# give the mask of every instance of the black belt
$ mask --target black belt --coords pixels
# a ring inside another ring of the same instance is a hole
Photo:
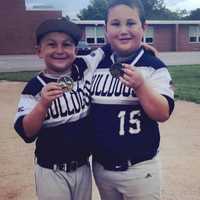
[[[132,159],[120,161],[114,160],[109,160],[101,159],[97,157],[94,158],[94,160],[101,164],[104,168],[104,169],[112,171],[124,171],[128,170],[128,168],[138,163],[152,159],[155,155],[149,155],[147,156],[146,156],[142,158]]]
[[[76,169],[88,163],[88,159],[85,159],[81,160],[75,160],[66,162],[58,163],[50,163],[42,161],[37,161],[38,165],[40,165],[42,167],[54,170],[54,171],[59,170],[66,171],[64,172],[69,172],[76,171]]]

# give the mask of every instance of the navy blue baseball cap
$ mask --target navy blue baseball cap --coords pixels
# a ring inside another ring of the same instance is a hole
[[[80,40],[82,36],[82,34],[81,30],[78,26],[78,25],[64,18],[57,18],[55,19],[49,19],[41,23],[36,30],[36,39],[37,45],[39,45],[43,37],[47,34],[53,32],[62,32],[68,34],[73,40],[76,46]]]

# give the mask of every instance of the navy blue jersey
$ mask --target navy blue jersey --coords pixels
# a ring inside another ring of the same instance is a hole
[[[114,63],[114,56],[107,48],[104,53],[102,50],[98,55],[104,54],[102,61],[97,66],[93,78],[91,90],[92,101],[91,112],[92,120],[94,127],[94,155],[106,160],[112,159],[123,160],[146,157],[148,155],[155,155],[158,151],[160,140],[160,136],[158,124],[157,122],[149,118],[144,111],[133,89],[126,86],[118,79],[112,77],[109,71],[110,66]],[[135,68],[142,73],[146,82],[161,95],[165,96],[169,103],[170,113],[172,112],[174,106],[173,91],[170,84],[171,82],[171,78],[164,63],[152,55],[141,48],[135,54],[127,63],[137,67]]]
[[[74,82],[74,86],[72,92],[64,92],[62,96],[53,101],[47,112],[42,128],[34,138],[27,138],[25,135],[22,123],[24,116],[30,113],[41,97],[40,93],[44,85],[50,82],[56,82],[57,78],[50,77],[46,74],[42,72],[27,83],[27,84],[22,92],[18,107],[18,111],[15,120],[15,128],[19,135],[27,142],[32,142],[36,140],[36,148],[35,153],[38,160],[51,163],[57,163],[86,158],[91,154],[91,123],[88,114],[90,103],[90,90],[92,74],[91,70],[81,58],[78,58],[75,62],[79,70],[79,74],[81,77]]]

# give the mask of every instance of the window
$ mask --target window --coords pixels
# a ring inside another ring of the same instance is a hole
[[[149,43],[152,44],[154,40],[154,30],[152,26],[148,26],[144,34],[144,41],[145,43]]]
[[[105,43],[104,34],[104,28],[103,27],[97,26],[96,29],[96,43],[101,44],[101,43],[104,44]]]
[[[105,42],[104,31],[104,27],[100,26],[86,26],[86,40],[88,44],[104,44]]]
[[[87,26],[86,29],[86,40],[88,44],[94,44],[95,42],[95,36],[94,27],[90,26]]]
[[[198,25],[194,26],[189,26],[189,40],[191,43],[195,43],[200,42],[200,26]]]

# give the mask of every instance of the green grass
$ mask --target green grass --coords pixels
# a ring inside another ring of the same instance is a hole
[[[171,75],[176,89],[175,94],[175,98],[178,99],[200,103],[200,65],[191,65],[187,66],[170,66],[169,69]],[[35,72],[16,72],[4,73],[0,73],[0,80],[17,81],[27,81],[31,79],[34,75],[38,73],[39,72],[33,71]]]
[[[33,71],[27,72],[29,71],[26,71],[22,72],[4,72],[0,73],[0,80],[15,81],[25,82],[29,80],[38,73],[37,71]]]
[[[178,99],[200,103],[200,65],[191,65],[187,66],[173,66],[169,67],[169,70],[176,88],[175,93],[175,98]]]

